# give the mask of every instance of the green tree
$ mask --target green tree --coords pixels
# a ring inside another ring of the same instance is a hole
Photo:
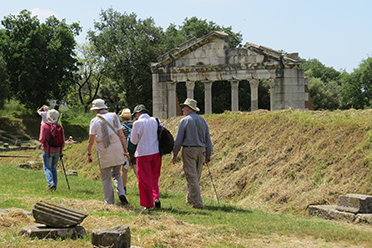
[[[236,33],[232,32],[232,28],[231,26],[227,27],[220,26],[215,23],[211,21],[203,20],[196,17],[191,17],[190,19],[186,18],[181,27],[180,25],[180,30],[184,37],[188,40],[192,38],[199,38],[210,33],[214,31],[221,31],[226,33],[229,34],[229,46],[233,48],[234,48],[241,44],[242,40],[242,34],[238,32],[239,33]]]
[[[327,83],[331,81],[337,81],[338,77],[342,74],[336,70],[332,67],[328,67],[326,66],[317,59],[310,59],[308,60],[303,60],[302,59],[303,63],[301,67],[306,73],[307,71],[307,76],[321,79],[322,82]]]
[[[7,65],[7,71],[9,75],[10,89],[12,96],[24,104],[29,108],[35,108],[45,103],[50,99],[61,100],[65,97],[70,87],[73,83],[73,72],[77,70],[75,63],[74,53],[75,41],[74,36],[78,34],[81,29],[76,22],[71,25],[67,25],[64,20],[60,21],[53,16],[49,17],[45,23],[40,23],[36,17],[31,17],[31,13],[26,10],[22,10],[17,16],[11,15],[4,18],[1,23],[5,28],[5,32],[1,32],[2,40],[8,40],[0,44],[0,50],[4,54],[4,59]]]
[[[340,82],[341,73],[335,70],[334,68],[326,66],[317,59],[312,59],[308,60],[303,60],[302,68],[305,72],[305,76],[309,79],[309,88],[311,99],[312,105],[315,110],[326,109],[333,110],[339,108],[339,102]]]
[[[95,23],[95,31],[90,31],[88,34],[90,40],[97,49],[98,53],[104,58],[104,65],[106,73],[111,80],[118,84],[117,91],[109,94],[119,94],[123,93],[122,99],[127,107],[133,108],[136,104],[141,103],[145,104],[147,108],[151,109],[152,103],[152,76],[150,67],[150,63],[156,61],[157,56],[163,53],[162,46],[163,33],[161,28],[155,26],[152,17],[144,20],[138,19],[135,13],[129,14],[116,12],[111,8],[100,13],[101,21]]]
[[[369,57],[361,62],[359,68],[355,69],[351,74],[345,73],[342,74],[340,79],[341,83],[340,102],[341,108],[345,109],[348,108],[354,108],[358,109],[371,108],[372,106],[372,57]]]
[[[1,87],[0,94],[0,107],[1,109],[4,105],[6,99],[9,99],[10,95],[9,94],[9,81],[8,83],[9,76],[6,69],[6,64],[0,52],[0,89]]]
[[[77,59],[78,61],[78,70],[76,73],[77,81],[76,79],[75,84],[69,94],[67,102],[71,105],[82,105],[86,113],[87,112],[92,101],[97,98],[97,97],[102,81],[104,81],[104,71],[103,62],[97,52],[93,44],[88,43],[77,46],[77,51],[79,55]]]

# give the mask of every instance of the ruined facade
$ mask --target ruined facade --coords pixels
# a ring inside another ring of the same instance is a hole
[[[214,32],[201,38],[189,40],[181,45],[158,58],[158,62],[151,65],[152,75],[153,101],[153,115],[162,118],[168,118],[176,115],[176,83],[185,81],[187,90],[187,97],[193,98],[195,83],[204,83],[205,114],[212,113],[212,84],[218,81],[229,81],[231,86],[231,111],[239,111],[238,93],[239,81],[245,80],[249,82],[251,90],[251,111],[258,110],[258,85],[261,79],[269,80],[270,86],[270,110],[279,110],[288,108],[301,109],[306,109],[309,96],[305,90],[308,81],[304,78],[304,72],[299,67],[301,63],[297,53],[283,53],[269,48],[248,43],[243,47],[231,49],[228,45],[228,35],[221,32]]]

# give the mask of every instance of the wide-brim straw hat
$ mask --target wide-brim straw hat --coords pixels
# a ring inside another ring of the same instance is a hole
[[[190,107],[193,110],[197,112],[201,111],[200,110],[197,106],[197,101],[193,99],[189,98],[187,98],[183,104],[179,104],[182,106],[180,107],[186,106]]]
[[[90,110],[94,110],[107,109],[107,105],[106,107],[105,102],[103,99],[95,99],[92,103],[92,108],[91,106]]]
[[[57,110],[51,109],[53,110],[49,110],[47,113],[47,121],[49,121],[51,123],[56,123],[58,121],[59,113]]]
[[[132,115],[130,109],[126,108],[127,109],[123,109],[120,115],[120,117],[125,118],[130,118]]]

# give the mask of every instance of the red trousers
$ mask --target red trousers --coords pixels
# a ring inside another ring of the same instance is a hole
[[[160,174],[162,159],[158,152],[157,154],[142,156],[136,158],[137,165],[138,183],[140,199],[140,205],[144,207],[150,208],[154,207],[154,200],[159,198],[159,187],[158,183]]]

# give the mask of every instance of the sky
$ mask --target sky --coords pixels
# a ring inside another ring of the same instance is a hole
[[[186,18],[196,17],[203,20],[211,21],[220,26],[231,27],[233,32],[242,34],[243,44],[249,42],[287,52],[298,52],[301,58],[310,59],[316,58],[328,67],[332,67],[338,71],[345,70],[350,73],[357,68],[362,61],[372,56],[372,0],[366,0],[155,0],[62,0],[18,0],[4,1],[0,9],[0,19],[10,15],[17,15],[21,10],[26,9],[32,12],[42,22],[49,16],[53,15],[60,20],[65,19],[67,24],[78,22],[83,29],[82,33],[76,38],[78,44],[86,41],[87,31],[94,30],[94,23],[100,21],[100,12],[111,8],[121,13],[135,13],[139,19],[153,18],[156,26],[161,26],[164,30],[171,24],[182,25]]]

